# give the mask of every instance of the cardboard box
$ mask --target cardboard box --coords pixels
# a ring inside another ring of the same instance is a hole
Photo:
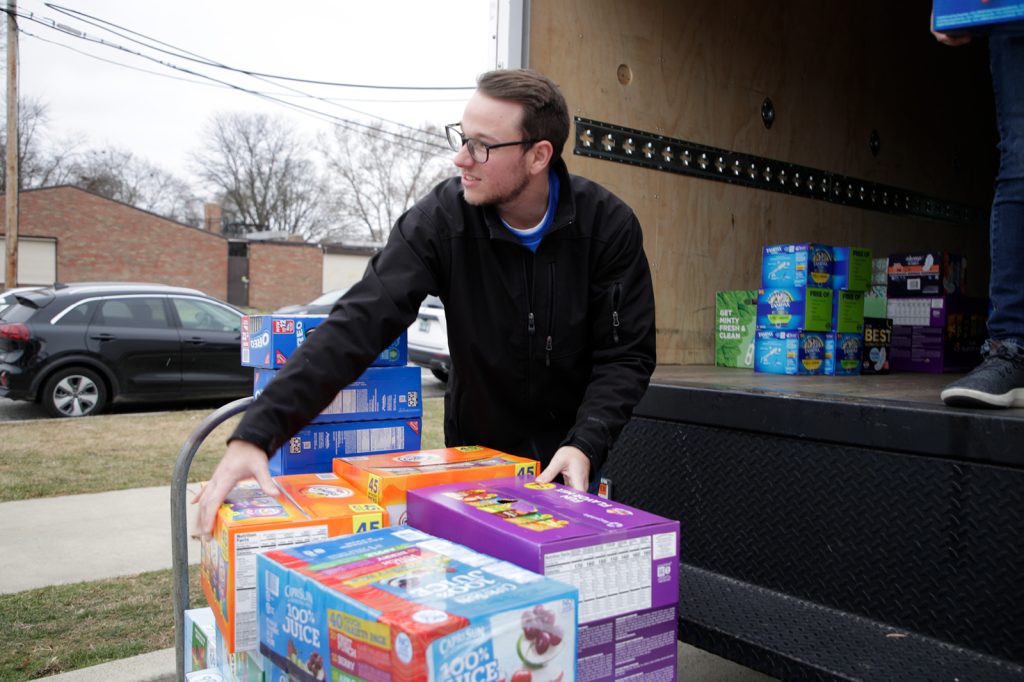
[[[861,373],[866,375],[879,374],[888,374],[890,370],[890,361],[892,330],[892,320],[887,318],[865,317],[864,330],[864,347],[862,353]]]
[[[342,389],[325,409],[312,419],[310,423],[324,423],[389,419],[406,419],[422,417],[422,369],[414,364],[398,367],[370,367],[357,379]],[[257,368],[254,372],[254,395],[258,396],[280,370]]]
[[[537,461],[478,446],[465,446],[453,448],[419,451],[387,455],[360,456],[334,460],[334,472],[351,483],[371,500],[386,507],[394,525],[403,524],[406,520],[406,495],[408,490],[429,486],[464,481],[476,481],[513,476],[533,480],[541,470]]]
[[[267,496],[254,480],[241,482],[228,496],[218,513],[211,538],[203,541],[200,574],[202,588],[223,636],[225,654],[257,649],[255,556],[269,548],[290,546],[383,527],[388,524],[387,512],[333,474],[321,474],[278,477],[274,480],[282,495]]]
[[[242,317],[241,338],[241,365],[246,366],[274,369],[282,368],[287,360],[314,330],[320,324],[327,319],[327,315],[254,315]],[[403,332],[372,362],[370,366],[401,366],[408,363],[407,333]]]
[[[825,350],[825,332],[785,331],[758,330],[755,335],[755,372],[794,375],[820,375],[824,373]]]
[[[258,558],[260,649],[265,658],[298,681],[337,680],[388,680],[392,682],[442,680],[520,680],[525,670],[533,680],[576,680],[577,588],[406,526],[399,527],[267,553]]]
[[[833,295],[833,302],[831,320],[831,331],[836,332],[861,334],[863,330],[864,308],[865,293],[860,291],[834,290]]]
[[[758,290],[737,290],[733,291],[717,291],[715,298],[715,366],[751,369],[753,365],[753,347],[757,310]]]
[[[258,649],[233,653],[225,653],[226,646],[223,634],[218,627],[217,632],[217,645],[218,655],[215,665],[210,668],[217,672],[223,682],[267,682],[271,679],[265,671],[266,663],[263,656],[259,653]],[[288,682],[287,679],[278,682]]]
[[[272,475],[331,472],[334,458],[361,455],[404,452],[421,448],[422,419],[413,419],[379,420],[356,422],[314,423],[302,428],[273,454],[268,463]]]
[[[201,671],[210,668],[214,668],[217,660],[216,637],[216,622],[212,610],[208,607],[203,608],[189,609],[184,612],[183,631],[183,638],[185,646],[183,666],[183,672]]]
[[[761,289],[794,288],[832,288],[833,262],[832,247],[820,244],[803,243],[762,247],[762,276]]]
[[[887,292],[888,298],[966,295],[966,258],[945,252],[937,251],[905,254],[894,254],[889,257]]]
[[[830,331],[831,327],[833,293],[832,289],[810,288],[779,288],[759,290],[758,297],[757,329],[762,330],[793,331],[799,330],[816,331]]]
[[[832,286],[833,290],[866,291],[871,284],[873,272],[872,254],[871,250],[857,247],[833,247],[833,256],[834,262],[833,269]]]
[[[861,333],[829,332],[825,334],[825,359],[823,373],[828,376],[851,376],[860,375],[864,341]]]
[[[511,478],[480,482],[462,482],[408,491],[409,525],[570,585],[579,589],[579,660],[602,660],[604,673],[588,675],[587,680],[659,679],[675,680],[679,591],[679,522],[558,485]]]
[[[955,34],[979,32],[996,24],[1019,21],[1024,21],[1024,1],[1020,0],[933,0],[933,27],[936,31]]]
[[[985,302],[981,300],[956,297],[932,297],[934,298],[889,299],[889,317],[893,323],[890,356],[890,363],[893,370],[937,373],[969,370],[981,362],[980,349],[987,335]]]

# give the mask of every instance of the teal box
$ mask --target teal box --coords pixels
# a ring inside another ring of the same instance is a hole
[[[535,671],[531,679],[576,680],[579,588],[402,525],[257,554],[256,558],[256,595],[261,655],[277,668],[299,681],[386,680],[485,681],[509,679],[509,672],[524,668]],[[526,638],[526,629],[546,632],[544,649],[531,643],[541,637]]]
[[[864,308],[865,292],[841,290],[834,292],[832,309],[831,330],[835,332],[854,333],[859,334],[863,333]]]
[[[832,277],[834,268],[832,247],[818,244],[805,243],[801,244],[775,245],[763,247],[762,258],[762,289],[777,288],[832,288]]]
[[[715,304],[715,366],[742,368],[749,369],[753,367],[753,357],[754,335],[756,324],[758,290],[716,291]]]
[[[820,375],[824,373],[825,353],[825,332],[758,330],[755,335],[755,372],[791,375]]]
[[[871,284],[873,273],[872,252],[868,249],[853,247],[833,247],[833,269],[832,286],[833,290],[866,291]]]
[[[830,332],[825,335],[825,351],[824,374],[832,376],[851,376],[860,374],[864,342],[862,334],[858,333]]]
[[[818,331],[831,331],[833,293],[832,289],[814,288],[777,288],[760,290],[758,295],[757,316],[757,329],[764,330],[793,331],[797,330]]]

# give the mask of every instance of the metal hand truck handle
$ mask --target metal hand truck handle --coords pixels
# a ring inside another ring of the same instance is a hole
[[[173,471],[171,490],[171,516],[173,583],[176,663],[177,679],[184,680],[184,611],[189,608],[188,541],[187,488],[189,470],[195,455],[205,438],[217,427],[229,418],[246,410],[253,400],[253,397],[245,397],[222,406],[204,419],[190,434],[179,452]]]

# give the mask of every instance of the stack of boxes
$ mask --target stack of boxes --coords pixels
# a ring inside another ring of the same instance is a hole
[[[888,258],[872,258],[871,285],[865,293],[864,308],[864,346],[862,354],[861,374],[888,374],[890,370],[892,320],[888,318],[887,302]]]
[[[985,337],[986,312],[984,300],[967,298],[966,275],[966,258],[946,252],[892,254],[888,260],[887,303],[887,316],[892,322],[890,362],[892,369],[902,371],[928,372],[965,371],[978,363],[981,344]]]
[[[332,458],[371,453],[399,452],[419,449],[421,442],[421,369],[408,363],[407,340],[404,331],[356,381],[342,389],[331,403],[305,427],[273,454],[270,463],[271,475],[325,472],[332,470]],[[254,367],[254,395],[259,394],[311,332],[326,319],[326,315],[263,315],[243,318],[242,335],[242,365]]]
[[[831,321],[833,305],[832,277],[834,268],[832,247],[818,244],[806,243],[763,247],[761,287],[758,293],[754,357],[754,369],[758,372],[797,375],[819,375],[824,373],[826,335],[832,328]]]
[[[826,338],[826,357],[824,371],[825,375],[847,376],[860,374],[864,343],[864,318],[865,292],[869,289],[872,273],[872,260],[870,250],[853,247],[833,247],[834,256],[832,328]]]

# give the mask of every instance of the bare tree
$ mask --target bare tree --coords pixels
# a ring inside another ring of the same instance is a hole
[[[169,172],[126,150],[114,148],[88,151],[77,156],[70,164],[70,183],[92,192],[177,221],[196,226],[201,224],[201,203],[187,182]]]
[[[379,243],[386,240],[395,221],[418,199],[441,180],[453,173],[452,153],[442,146],[442,132],[434,126],[426,125],[422,133],[385,127],[379,120],[367,128],[358,130],[340,126],[334,128],[332,137],[322,143],[332,210],[339,225],[331,237],[366,238]]]
[[[282,118],[272,118],[263,114],[222,114],[215,114],[206,125],[206,148],[192,155],[197,175],[214,188],[227,214],[232,215],[250,231],[276,230],[314,240],[324,227],[321,184],[315,164],[307,155],[308,144]]]
[[[70,178],[71,162],[77,151],[78,143],[72,141],[52,142],[47,139],[46,130],[48,119],[48,106],[37,98],[20,98],[18,105],[18,142],[19,190],[65,183]],[[0,128],[0,189],[6,189],[6,125]]]

